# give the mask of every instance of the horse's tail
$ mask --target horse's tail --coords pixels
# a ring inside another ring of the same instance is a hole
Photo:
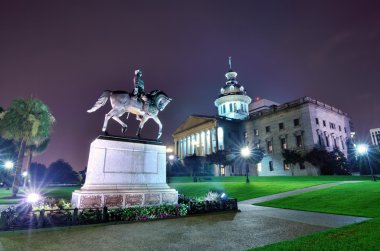
[[[91,113],[97,110],[101,107],[105,105],[108,99],[112,92],[108,90],[105,90],[101,95],[97,101],[91,109],[87,110],[88,113]]]

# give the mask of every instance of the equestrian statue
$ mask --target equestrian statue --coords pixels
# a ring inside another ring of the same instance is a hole
[[[144,125],[151,118],[158,124],[159,128],[157,140],[162,136],[162,124],[158,117],[158,113],[164,109],[172,99],[168,97],[165,93],[159,90],[155,90],[149,93],[145,93],[144,88],[144,83],[142,79],[142,71],[136,69],[134,79],[134,90],[130,93],[123,91],[113,91],[105,90],[91,109],[87,110],[87,112],[91,113],[97,110],[101,107],[104,106],[109,98],[111,103],[112,109],[105,115],[105,119],[103,125],[102,130],[105,135],[108,135],[107,128],[108,121],[112,118],[122,126],[122,134],[127,130],[127,125],[120,118],[124,113],[128,112],[127,120],[130,112],[136,115],[136,119],[140,121],[137,133],[138,138]]]

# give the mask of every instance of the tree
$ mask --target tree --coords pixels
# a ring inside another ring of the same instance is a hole
[[[189,171],[190,169],[191,176],[192,176],[196,177],[199,173],[200,167],[201,169],[202,164],[204,157],[200,156],[198,156],[194,153],[193,155],[186,156],[183,160],[185,166]],[[195,179],[196,181],[196,178]]]
[[[316,147],[306,154],[306,161],[320,168],[321,175],[349,175],[349,164],[346,158],[342,152],[336,149],[330,152],[323,148]]]
[[[73,169],[70,164],[63,160],[64,159],[60,159],[56,161],[52,163],[51,163],[47,171],[47,179],[52,183],[67,183],[71,184],[75,183],[79,183],[79,177],[77,172],[73,171]]]
[[[86,179],[87,167],[87,166],[82,170],[78,172],[78,173],[80,180],[81,184],[84,184]]]
[[[293,177],[294,175],[294,166],[297,164],[302,165],[305,161],[305,159],[301,152],[297,150],[284,149],[282,152],[282,155],[286,164],[290,164],[290,167],[291,171]]]
[[[233,158],[231,154],[228,151],[224,150],[217,150],[216,152],[212,152],[212,153],[206,156],[206,162],[209,164],[214,164],[218,166],[219,168],[223,165],[224,166],[226,166],[233,163]]]
[[[44,164],[38,163],[31,163],[29,170],[30,179],[33,185],[34,184],[40,184],[44,182],[46,178],[47,170],[46,166]]]
[[[22,180],[21,175],[26,148],[29,145],[33,144],[38,145],[48,138],[50,134],[52,126],[54,122],[54,118],[49,111],[48,107],[40,100],[36,99],[28,99],[26,100],[18,99],[13,101],[8,109],[2,113],[2,118],[0,121],[0,132],[2,137],[6,139],[11,140],[18,145],[18,156],[15,171],[15,175],[12,188],[13,197],[16,197],[19,190],[19,186]]]

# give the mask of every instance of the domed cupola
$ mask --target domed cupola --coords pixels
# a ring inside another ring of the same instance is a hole
[[[220,89],[220,93],[218,98],[214,102],[216,107],[218,107],[218,115],[230,118],[237,119],[245,119],[249,114],[249,105],[251,102],[251,98],[245,94],[246,92],[243,86],[238,84],[238,82],[236,79],[238,74],[232,70],[231,63],[231,57],[229,57],[229,71],[225,75],[227,80],[225,85]]]

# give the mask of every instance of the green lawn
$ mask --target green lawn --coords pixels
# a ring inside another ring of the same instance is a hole
[[[250,176],[251,183],[245,184],[246,176],[233,176],[231,177],[203,177],[203,180],[207,179],[207,182],[193,182],[192,177],[175,177],[169,178],[169,185],[173,188],[177,189],[181,194],[185,194],[186,196],[195,197],[203,196],[210,191],[223,191],[230,197],[239,199],[238,201],[259,197],[284,192],[296,189],[327,183],[348,180],[364,180],[369,179],[368,177],[346,176],[309,176],[293,177],[289,176],[277,177],[264,177]],[[46,188],[42,191],[45,196],[65,199],[70,201],[72,192],[81,187],[50,187]],[[0,204],[16,204],[18,200],[6,199],[11,196],[11,190],[0,189]]]
[[[258,205],[301,210],[340,214],[361,216],[374,218],[373,220],[336,229],[314,234],[299,238],[293,241],[286,241],[256,249],[254,250],[359,250],[380,250],[380,245],[379,241],[380,235],[380,182],[362,182],[364,183],[347,184],[306,193],[281,199],[260,203]]]
[[[177,189],[180,193],[192,197],[205,195],[209,190],[218,191],[223,191],[230,197],[238,199],[240,201],[263,196],[279,193],[301,188],[313,186],[326,183],[348,180],[358,180],[369,179],[366,177],[336,176],[322,176],[312,177],[308,176],[296,177],[261,177],[251,176],[250,178],[251,182],[249,184],[245,183],[245,177],[239,176],[233,177],[212,177],[213,181],[201,182],[192,182],[191,177],[177,178],[171,178],[171,182],[169,185],[173,188]]]

